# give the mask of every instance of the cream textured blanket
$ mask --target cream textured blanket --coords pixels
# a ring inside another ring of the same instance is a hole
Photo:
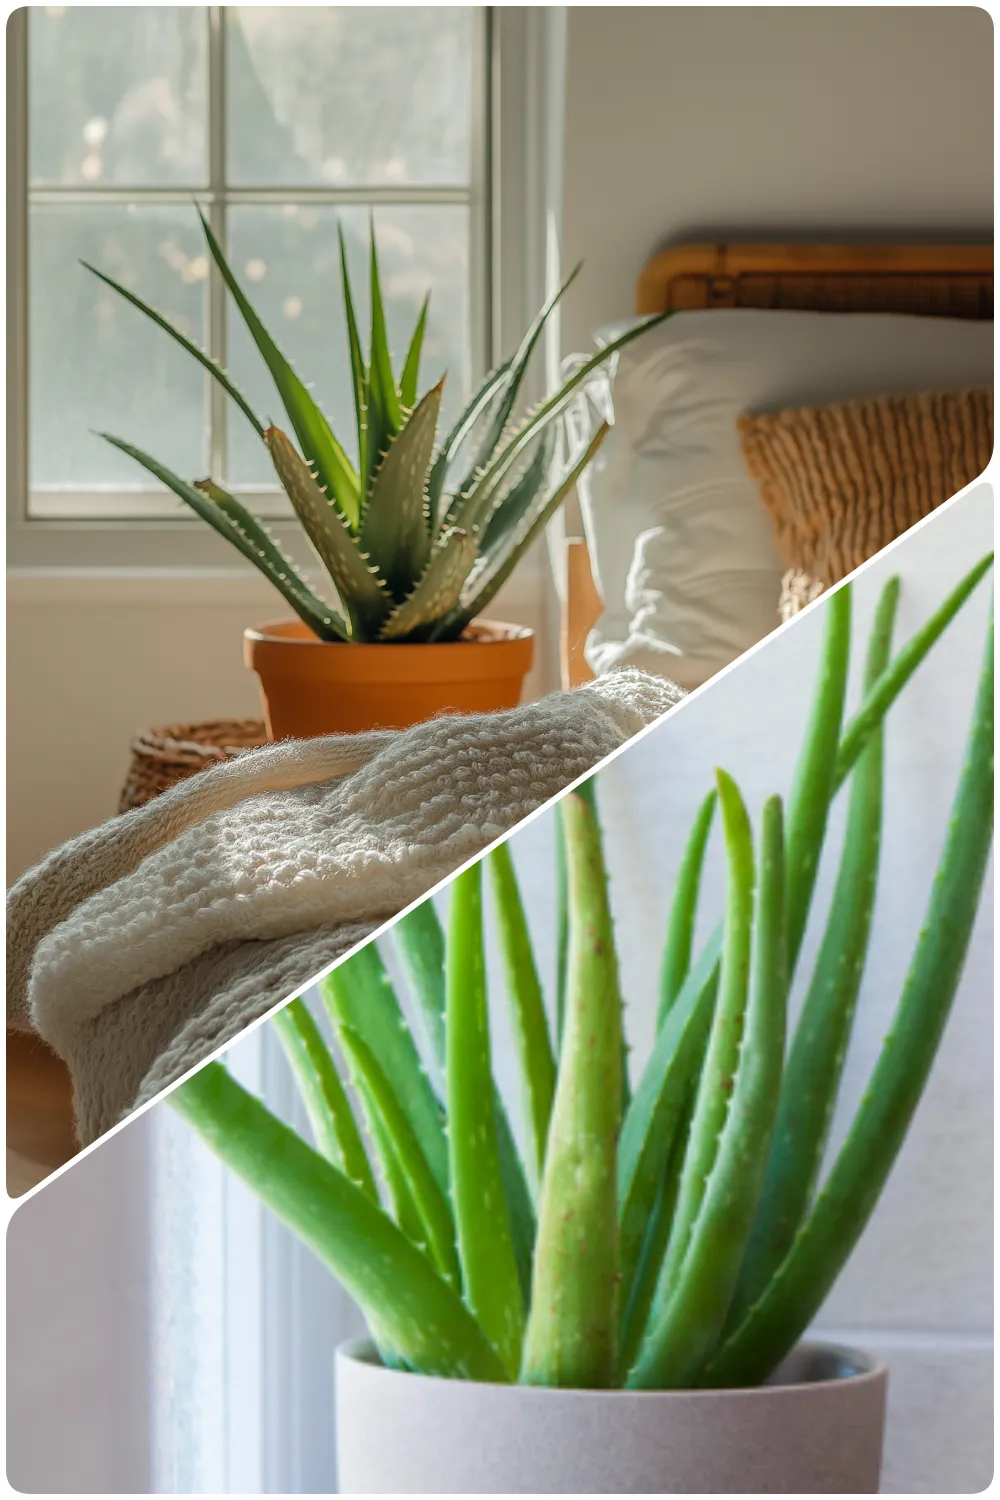
[[[251,753],[182,783],[141,809],[112,820],[63,846],[22,877],[8,895],[8,1024],[36,1030],[67,1062],[73,1077],[78,1134],[85,1145],[316,975],[384,922],[676,703],[682,695],[672,683],[627,670],[512,711],[482,716],[443,718],[405,730],[286,742]]]

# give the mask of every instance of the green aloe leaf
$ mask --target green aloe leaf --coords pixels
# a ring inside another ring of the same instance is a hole
[[[419,376],[419,368],[429,308],[430,294],[425,297],[410,343],[400,380],[399,397],[402,408],[407,411],[413,408],[416,402]]]
[[[357,427],[358,445],[358,474],[363,477],[367,476],[366,444],[367,440],[367,393],[368,373],[361,346],[347,261],[346,248],[342,226],[338,223],[338,237],[343,295]]]
[[[341,1025],[338,1038],[372,1114],[378,1116],[382,1134],[406,1183],[430,1256],[445,1279],[460,1290],[460,1275],[455,1243],[455,1229],[449,1202],[435,1179],[404,1111],[397,1100],[393,1087],[373,1052],[353,1026]]]
[[[446,967],[447,1112],[452,1193],[465,1298],[513,1379],[517,1375],[524,1325],[524,1304],[508,1216],[500,1167],[491,1065],[482,917],[481,864],[475,864],[456,876],[452,884]]]
[[[434,634],[433,639],[456,639],[470,622],[483,611],[513,571],[521,557],[544,528],[576,483],[579,476],[597,452],[609,429],[607,424],[602,424],[581,458],[550,493],[546,494],[522,520],[486,566],[472,574],[458,606],[442,619]]]
[[[351,634],[356,639],[373,639],[389,611],[391,600],[383,579],[365,556],[338,510],[317,485],[308,467],[284,433],[279,428],[269,427],[264,435],[280,481],[316,552],[331,578],[351,621]]]
[[[320,981],[319,990],[336,1030],[348,1025],[356,1031],[378,1059],[411,1126],[441,1191],[448,1191],[448,1150],[444,1129],[443,1111],[426,1073],[385,966],[375,944],[368,944],[334,969]]]
[[[320,1153],[377,1202],[377,1189],[363,1141],[333,1059],[318,1027],[304,1000],[299,996],[272,1017],[272,1024],[295,1078]]]
[[[647,1331],[625,1384],[633,1388],[666,1389],[689,1386],[714,1349],[728,1311],[756,1209],[773,1131],[784,1052],[787,1002],[783,823],[781,798],[771,797],[763,808],[758,862],[759,888],[753,902],[754,856],[749,820],[735,783],[720,771],[718,786],[729,865],[729,887],[719,1000],[700,1086],[675,1218]]]
[[[346,454],[334,435],[325,417],[299,378],[273,341],[241,289],[204,215],[198,210],[210,252],[243,317],[249,331],[270,372],[303,452],[316,472],[320,487],[339,507],[345,519],[352,527],[357,525],[360,509],[359,480]]]
[[[494,409],[490,410],[488,423],[466,478],[459,487],[449,520],[457,520],[461,503],[461,497],[468,492],[480,471],[489,461],[501,440],[514,411],[526,371],[539,339],[551,314],[582,268],[582,261],[575,266],[561,286],[546,302],[527,329],[519,347],[507,367],[506,377],[498,392]]]
[[[615,1378],[618,1310],[618,1268],[617,1143],[622,1113],[622,1006],[600,833],[594,807],[576,790],[561,801],[567,842],[570,924],[568,978],[563,1040],[542,1185],[531,1304],[520,1379],[527,1384],[596,1388],[612,1386]]]
[[[235,522],[243,534],[257,550],[259,555],[273,567],[275,577],[285,583],[296,594],[310,614],[318,619],[326,633],[321,638],[348,640],[350,633],[349,627],[342,617],[314,593],[277,545],[269,532],[246,507],[232,495],[210,480],[195,481],[194,487]]]
[[[362,1308],[378,1346],[391,1351],[413,1370],[442,1378],[502,1382],[507,1378],[498,1356],[457,1294],[375,1203],[236,1082],[220,1063],[208,1063],[169,1096],[169,1101],[223,1161],[264,1201],[320,1259]]]
[[[722,936],[721,929],[715,933],[681,987],[674,1004],[658,1032],[656,1042],[623,1121],[618,1150],[618,1182],[621,1253],[621,1291],[623,1305],[627,1305],[646,1234],[689,1099],[691,1081],[708,1039],[718,987]]]
[[[461,506],[453,509],[452,518],[464,526],[468,515],[487,516],[492,508],[492,499],[510,469],[522,459],[539,432],[563,413],[574,391],[597,369],[623,348],[673,314],[668,312],[650,318],[623,333],[584,362],[556,391],[529,413],[508,439],[497,448],[476,479],[463,494]]]
[[[787,928],[789,951],[789,974],[793,974],[806,925],[823,845],[834,786],[834,772],[846,694],[851,632],[851,586],[848,582],[829,595],[825,603],[824,636],[809,722],[796,770],[788,814],[787,843],[788,878],[787,889]]]
[[[674,890],[660,970],[660,993],[657,1023],[657,1031],[661,1028],[683,985],[689,970],[692,943],[704,858],[717,801],[717,794],[713,789],[704,800],[696,815],[682,858]]]
[[[476,541],[461,530],[443,532],[434,545],[428,564],[409,596],[393,609],[381,627],[379,639],[389,641],[405,639],[440,639],[436,629],[455,607],[477,556]]]
[[[440,448],[431,469],[428,482],[428,491],[435,528],[439,527],[443,520],[441,499],[450,466],[490,409],[491,404],[498,400],[512,361],[508,360],[490,373],[462,411]]]
[[[383,456],[402,424],[402,412],[396,387],[388,344],[373,221],[370,230],[370,272],[371,328],[368,375],[365,400],[367,419],[366,470],[364,477],[364,493],[368,494]]]
[[[502,843],[486,858],[491,877],[497,926],[511,1005],[512,1028],[517,1052],[525,1104],[525,1118],[531,1174],[536,1187],[541,1181],[550,1118],[555,1089],[556,1067],[537,967],[509,846]]]
[[[239,550],[279,591],[296,613],[322,641],[345,640],[349,635],[348,627],[339,614],[311,591],[254,517],[231,496],[222,504],[215,496],[223,494],[213,485],[211,494],[183,480],[157,460],[124,440],[107,433],[99,433],[101,437],[139,463],[171,490],[216,531]]]
[[[363,513],[360,532],[360,547],[371,556],[397,601],[403,601],[430,561],[431,541],[426,486],[443,390],[443,381],[426,393],[393,439],[375,475]]]
[[[782,1081],[777,1123],[761,1201],[728,1321],[733,1327],[754,1301],[784,1257],[807,1210],[817,1181],[842,1075],[868,949],[881,848],[883,765],[881,728],[872,735],[855,766],[841,860],[826,926]],[[899,580],[893,578],[882,593],[869,645],[863,686],[867,693],[889,660],[893,624],[899,597]]]
[[[569,931],[569,886],[565,838],[565,830],[561,803],[557,803],[553,811],[555,827],[556,928],[556,1052],[560,1055],[564,1028],[566,990],[568,973]]]
[[[902,647],[867,694],[864,702],[845,728],[838,752],[834,776],[834,788],[839,787],[849,774],[869,737],[939,637],[992,566],[994,556],[991,551],[969,571],[921,629]]]
[[[411,990],[417,1001],[424,1034],[433,1060],[439,1072],[443,1077],[445,1054],[445,941],[443,929],[432,900],[427,898],[397,920],[392,931],[393,945],[399,955]]]
[[[202,365],[236,403],[250,422],[259,436],[264,439],[264,427],[242,394],[230,380],[228,376],[212,358],[183,334],[176,326],[140,298],[116,281],[85,261],[80,261],[82,266],[142,312],[167,333]]]
[[[628,1291],[622,1296],[617,1373],[618,1384],[622,1385],[635,1362],[646,1327],[659,1279],[676,1208],[695,1100],[697,1083],[704,1051],[687,1079],[680,1117],[671,1142],[663,1173],[657,1185],[640,1252]]]
[[[897,1008],[863,1098],[831,1170],[789,1252],[757,1302],[713,1357],[698,1383],[715,1387],[759,1383],[780,1362],[815,1316],[867,1224],[902,1145],[929,1076],[960,981],[982,893],[993,832],[994,734],[993,632],[991,619],[966,754],[928,907]]]
[[[506,544],[507,539],[534,505],[548,475],[555,453],[557,436],[554,427],[544,429],[532,459],[524,471],[510,489],[500,499],[481,530],[481,552],[487,565]]]
[[[443,1078],[445,1067],[445,938],[433,903],[429,898],[401,917],[393,928],[393,941],[420,1009],[424,1032],[439,1073]],[[501,1096],[494,1087],[494,1103],[501,1173],[518,1271],[524,1298],[529,1296],[535,1231],[534,1211],[522,1162]]]

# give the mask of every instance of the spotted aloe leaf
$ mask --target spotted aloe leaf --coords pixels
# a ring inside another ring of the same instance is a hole
[[[279,428],[269,427],[266,431],[266,441],[281,483],[314,548],[333,581],[351,621],[352,634],[364,639],[375,632],[388,613],[391,601],[385,583],[361,550],[335,506],[323,493],[306,464],[284,433]]]
[[[344,1026],[352,1027],[377,1057],[408,1120],[439,1186],[448,1191],[448,1154],[442,1109],[427,1075],[386,967],[375,944],[362,948],[320,981],[320,993],[337,1033]]]
[[[303,999],[298,996],[273,1017],[272,1023],[298,1087],[319,1152],[377,1202],[377,1190],[365,1148],[336,1066],[317,1024]]]
[[[713,790],[704,800],[696,815],[680,865],[671,906],[660,971],[660,995],[656,1029],[661,1028],[688,974],[703,863],[717,800],[717,793]]]
[[[509,846],[501,843],[488,857],[487,864],[490,873],[496,923],[505,970],[513,1031],[519,1061],[524,1100],[529,1169],[536,1189],[541,1180],[555,1083],[556,1067],[542,991],[521,895]]]
[[[618,1267],[617,1144],[621,1120],[623,1040],[620,990],[599,824],[590,798],[574,790],[562,802],[569,882],[569,948],[564,1031],[541,1190],[532,1295],[520,1380],[527,1384],[595,1388],[612,1386],[615,1376],[618,1309]]]
[[[426,486],[443,390],[443,380],[425,394],[392,441],[374,477],[362,517],[360,536],[361,549],[370,555],[397,602],[405,599],[413,584],[423,573],[430,558],[431,540]]]
[[[847,777],[868,739],[936,641],[993,565],[993,552],[989,552],[973,566],[928,620],[905,644],[887,665],[867,694],[862,704],[844,729],[835,765],[833,785],[838,788]]]
[[[189,484],[148,454],[112,434],[100,433],[103,438],[139,463],[171,490],[201,518],[230,542],[274,584],[298,615],[321,640],[347,640],[350,631],[342,617],[311,590],[257,520],[234,498],[205,481],[205,488]]]
[[[735,1325],[783,1259],[813,1195],[835,1107],[866,960],[874,906],[881,845],[883,772],[881,727],[871,737],[854,767],[843,848],[832,901],[815,966],[803,1003],[782,1082],[774,1140],[760,1204],[728,1320]],[[869,646],[863,687],[867,693],[885,667],[890,654],[892,629],[900,592],[898,579],[892,579],[882,592]]]
[[[787,995],[783,822],[781,798],[771,797],[764,805],[756,872],[750,821],[735,783],[723,772],[716,773],[728,861],[726,923],[717,1006],[699,1087],[673,1224],[646,1332],[625,1384],[634,1388],[670,1389],[691,1385],[716,1346],[733,1294],[758,1200],[772,1134],[783,1062]]]
[[[391,1083],[375,1054],[354,1027],[344,1025],[339,1028],[338,1038],[351,1067],[356,1086],[363,1095],[370,1117],[377,1121],[384,1149],[393,1156],[395,1169],[403,1179],[418,1222],[418,1232],[440,1273],[457,1289],[460,1284],[454,1225],[449,1201],[434,1175]]]
[[[401,961],[420,1012],[424,1033],[439,1075],[444,1076],[446,1047],[445,1034],[446,982],[445,977],[445,936],[433,903],[429,898],[419,904],[397,921],[393,931],[393,943]],[[535,1216],[525,1172],[502,1097],[494,1084],[494,1107],[501,1174],[518,1272],[524,1298],[529,1296],[535,1229]]]
[[[429,637],[436,624],[448,615],[456,606],[477,555],[476,541],[462,530],[455,529],[443,533],[434,545],[427,567],[410,595],[391,612],[379,631],[379,640],[390,641],[404,638],[420,640]]]
[[[787,1255],[759,1297],[702,1370],[697,1383],[713,1387],[755,1384],[766,1378],[813,1320],[867,1223],[904,1141],[928,1079],[959,984],[980,902],[992,842],[994,783],[994,685],[993,622],[991,618],[963,767],[926,913],[900,998],[866,1090],[841,1147]]]
[[[623,1303],[627,1305],[655,1200],[679,1132],[690,1093],[690,1082],[707,1042],[718,985],[722,937],[721,930],[715,933],[683,984],[658,1033],[656,1042],[624,1118],[618,1150],[618,1182],[621,1248],[621,1282]]]
[[[496,1128],[484,948],[481,864],[473,864],[453,880],[449,918],[446,969],[446,1071],[451,1183],[465,1300],[493,1343],[512,1379],[517,1377],[524,1324],[524,1302],[505,1197]]]

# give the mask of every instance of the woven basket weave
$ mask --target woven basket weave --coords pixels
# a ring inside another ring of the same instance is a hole
[[[744,460],[774,521],[777,545],[789,569],[783,581],[781,613],[784,619],[844,577],[973,480],[988,466],[993,446],[993,391],[978,389],[846,401],[821,407],[743,416],[738,423]]]
[[[130,743],[131,762],[119,803],[119,813],[141,806],[178,782],[267,742],[265,726],[262,720],[223,720],[155,727],[141,731]]]

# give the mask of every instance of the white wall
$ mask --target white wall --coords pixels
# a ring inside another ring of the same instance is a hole
[[[890,1363],[890,1423],[884,1489],[895,1492],[972,1492],[987,1486],[992,1474],[992,1042],[993,968],[991,891],[987,889],[962,983],[930,1084],[883,1200],[822,1315],[821,1325],[885,1354]],[[813,609],[742,660],[616,759],[598,778],[598,793],[612,873],[612,892],[635,1064],[641,1067],[651,1039],[659,955],[669,894],[689,824],[718,764],[734,774],[755,813],[768,793],[786,790],[804,726],[821,632],[821,609]],[[925,908],[964,749],[991,600],[988,582],[969,601],[892,711],[886,735],[886,806],[881,877],[871,950],[845,1077],[844,1102],[856,1104],[895,1004]],[[952,502],[868,566],[854,583],[856,642],[862,640],[881,585],[895,571],[903,581],[896,640],[903,641],[925,620],[963,573],[992,546],[992,492],[983,484]],[[552,818],[545,814],[513,836],[511,843],[548,974],[552,973]],[[800,972],[807,974],[838,853],[838,820],[833,822]],[[702,924],[704,937],[716,921],[722,871],[717,837],[706,867],[706,891],[717,895]]]
[[[150,1489],[153,1394],[149,1382],[150,1291],[147,1193],[133,1190],[148,1177],[148,1133],[144,1122],[137,1122],[15,1209],[7,1234],[7,1481],[14,1489],[30,1493],[143,1493]]]
[[[585,270],[565,301],[564,347],[586,347],[591,328],[631,312],[635,282],[643,262],[667,241],[778,238],[992,238],[993,40],[990,14],[972,6],[634,7],[572,6],[569,10],[563,232],[563,264],[586,258]]]

